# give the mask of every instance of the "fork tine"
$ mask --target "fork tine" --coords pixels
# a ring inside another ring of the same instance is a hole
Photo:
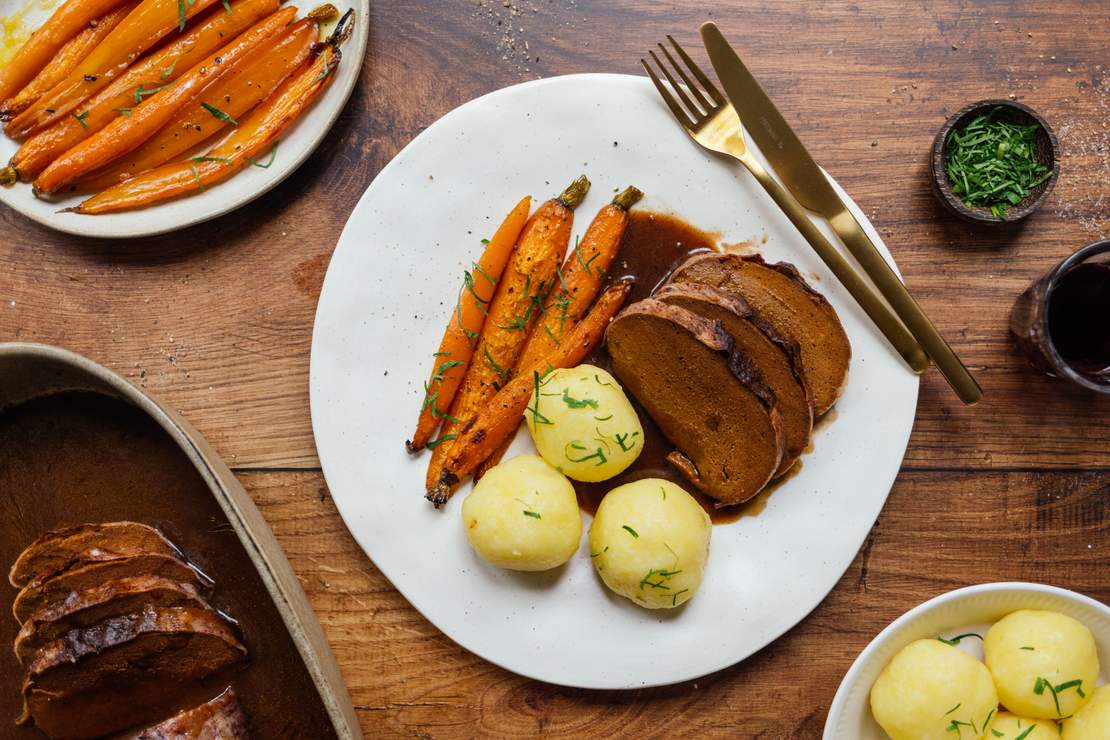
[[[683,70],[682,65],[678,64],[667,49],[661,44],[657,44],[659,48],[671,65],[682,79],[686,87],[696,100],[704,111],[708,112],[713,110],[715,106],[705,99],[697,85],[695,85]]]
[[[670,72],[667,65],[662,63],[654,51],[649,50],[649,54],[658,66],[677,95],[681,100],[691,115],[695,122],[701,120],[705,114],[685,93],[682,88],[676,81]]]
[[[640,61],[657,90],[673,114],[686,129],[693,129],[695,124],[670,93],[651,67],[642,57]]]
[[[694,75],[718,105],[724,105],[726,101],[723,96],[712,82],[692,59],[675,40],[672,36],[668,34],[667,38]]]

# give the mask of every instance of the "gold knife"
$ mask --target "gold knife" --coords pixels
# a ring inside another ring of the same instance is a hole
[[[710,59],[730,101],[738,113],[745,127],[786,187],[804,207],[825,217],[901,320],[929,355],[962,401],[970,406],[982,398],[981,388],[903,285],[776,107],[714,24],[710,22],[701,25],[701,35]]]

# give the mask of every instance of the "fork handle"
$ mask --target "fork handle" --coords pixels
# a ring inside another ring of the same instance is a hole
[[[929,367],[930,359],[917,341],[874,291],[817,228],[798,201],[775,180],[760,163],[748,153],[739,159],[801,233],[822,260],[899,353],[914,372],[921,373]]]

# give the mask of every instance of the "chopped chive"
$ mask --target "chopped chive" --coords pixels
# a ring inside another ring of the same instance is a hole
[[[677,597],[682,594],[689,591],[688,587],[687,589],[683,589],[673,594],[672,599],[672,606],[677,606]]]
[[[425,446],[429,449],[434,449],[441,444],[447,441],[453,440],[458,438],[459,434],[445,434],[434,440],[429,441]]]
[[[622,525],[622,528],[629,532],[634,538],[639,538],[638,532],[631,527],[627,525]]]
[[[542,518],[540,514],[536,512],[532,511],[524,510],[523,515],[533,518],[538,519]]]
[[[609,420],[613,418],[613,414],[603,417],[599,417],[595,416],[594,419],[598,421],[605,421]]]
[[[228,15],[233,15],[232,8],[228,0],[220,0],[223,6]]]
[[[279,142],[275,142],[271,150],[269,158],[265,164],[261,164],[249,156],[244,155],[243,159],[250,163],[252,165],[260,168],[267,169],[273,164],[276,154],[276,149]]]
[[[213,106],[206,102],[201,102],[200,105],[214,117],[223,122],[228,123],[234,126],[239,126],[238,122],[226,113]]]
[[[607,545],[603,550],[596,553],[593,553],[590,555],[591,559],[599,556],[605,552],[607,552],[609,548]]]
[[[199,175],[195,165],[192,165],[190,168],[193,176],[198,186],[201,191],[205,190],[205,187],[199,177]]]
[[[484,238],[480,240],[483,245],[488,245],[490,242],[491,241],[487,238]]]
[[[88,129],[89,127],[84,119],[89,115],[89,110],[79,114],[75,113],[70,113],[80,124],[83,128]]]
[[[132,113],[132,108],[115,108],[114,110],[118,112],[121,116],[131,117]]]
[[[150,89],[146,89],[140,84],[137,88],[134,94],[134,102],[137,104],[142,102],[144,98],[152,95],[169,87],[175,83],[171,82],[164,85]]]
[[[1033,731],[1036,727],[1036,725],[1032,725],[1026,729],[1026,730],[1016,737],[1015,736],[1014,740],[1023,740],[1029,736]]]
[[[589,407],[596,410],[598,407],[598,401],[591,399],[575,399],[569,395],[569,388],[564,388],[562,399],[567,406],[572,409],[579,409]]]
[[[950,639],[946,639],[938,636],[936,639],[951,646],[958,645],[962,639],[970,637],[975,637],[982,640],[982,636],[976,633],[965,633]]]
[[[180,59],[181,55],[179,54],[173,61],[170,66],[163,71],[160,76],[160,79],[164,80],[172,74],[177,64]]]
[[[956,705],[946,712],[945,712],[943,716],[946,716],[957,710],[961,705],[962,707],[962,703],[959,703]]]
[[[213,161],[214,162],[221,162],[231,167],[232,163],[230,159],[222,157],[204,156],[192,157],[192,161],[196,163]]]
[[[1023,646],[1019,648],[1019,649],[1027,651],[1034,651],[1034,647],[1028,646]]]

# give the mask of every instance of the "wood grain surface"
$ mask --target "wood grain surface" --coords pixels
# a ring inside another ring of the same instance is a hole
[[[134,380],[181,410],[240,474],[284,545],[327,630],[369,737],[608,736],[818,737],[836,685],[860,649],[889,621],[923,600],[960,585],[1013,578],[1053,583],[1110,601],[1110,396],[1097,397],[1036,374],[1012,348],[1006,326],[1016,294],[1071,251],[1110,232],[1110,61],[1105,54],[1108,8],[1098,0],[1035,4],[1004,0],[670,2],[640,0],[391,0],[371,3],[371,43],[358,88],[336,126],[315,155],[286,182],[241,211],[171,235],[133,242],[84,240],[51,232],[0,206],[0,341],[43,341],[81,352]],[[407,142],[447,111],[479,94],[537,77],[580,72],[639,72],[637,59],[668,32],[695,49],[698,24],[710,18],[722,27],[820,161],[858,201],[882,233],[915,296],[984,385],[984,402],[964,409],[934,371],[925,376],[906,462],[886,508],[854,563],[827,600],[794,630],[744,663],[699,681],[648,691],[608,693],[567,690],[521,679],[462,651],[416,613],[360,552],[337,515],[319,471],[309,423],[307,373],[314,308],[330,254],[351,209],[374,176]],[[1045,207],[1019,228],[987,232],[951,219],[933,200],[926,173],[930,141],[948,113],[975,99],[1011,96],[1039,110],[1056,128],[1063,152],[1061,181]]]

